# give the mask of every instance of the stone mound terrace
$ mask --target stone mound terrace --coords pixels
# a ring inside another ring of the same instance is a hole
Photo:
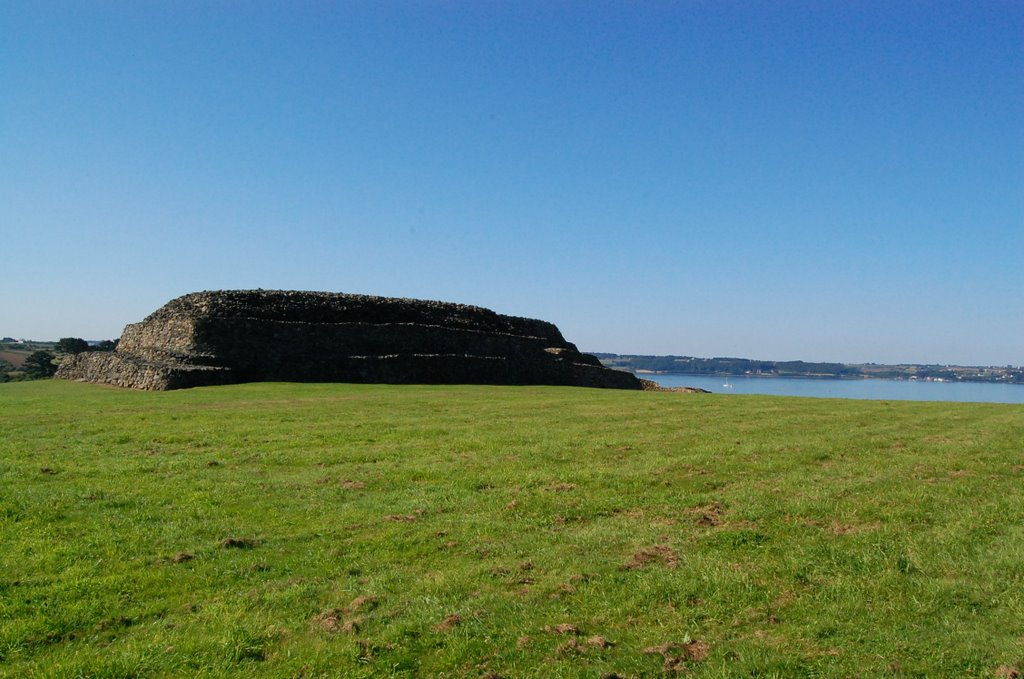
[[[580,353],[551,322],[502,315],[480,307],[442,302],[320,292],[254,290],[192,293],[172,300],[139,323],[126,326],[115,352],[91,352],[68,357],[59,368],[56,377],[150,390],[163,390],[218,384],[264,381],[456,384],[555,385],[640,389],[640,382],[631,374],[604,368],[595,357]]]

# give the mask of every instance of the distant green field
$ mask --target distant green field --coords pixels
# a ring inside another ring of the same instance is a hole
[[[262,384],[145,394],[58,381],[0,384],[0,677],[659,677],[994,677],[1024,668],[1024,406],[990,404],[895,403],[548,388]]]

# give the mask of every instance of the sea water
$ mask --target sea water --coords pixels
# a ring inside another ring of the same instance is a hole
[[[652,380],[665,387],[695,387],[719,394],[751,394],[830,398],[966,402],[1024,403],[1024,385],[976,382],[944,382],[866,378],[846,379],[733,376],[729,377],[667,373],[663,374],[639,374],[638,377]]]

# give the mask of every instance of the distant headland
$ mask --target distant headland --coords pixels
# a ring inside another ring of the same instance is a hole
[[[632,372],[636,374],[665,373],[718,376],[793,377],[835,379],[856,379],[873,378],[911,380],[1024,384],[1024,366],[969,366],[922,364],[852,364],[825,362],[772,361],[725,357],[707,358],[680,356],[623,355],[610,353],[590,352],[607,367]]]

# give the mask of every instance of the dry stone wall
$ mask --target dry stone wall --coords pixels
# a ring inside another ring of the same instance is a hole
[[[59,368],[57,377],[149,390],[160,390],[254,381],[421,383],[536,384],[640,389],[640,382],[631,374],[604,368],[596,358],[579,352],[550,322],[502,315],[479,307],[440,302],[330,293],[255,290],[192,293],[171,301],[141,322],[127,326],[114,353],[89,352],[70,357]]]

